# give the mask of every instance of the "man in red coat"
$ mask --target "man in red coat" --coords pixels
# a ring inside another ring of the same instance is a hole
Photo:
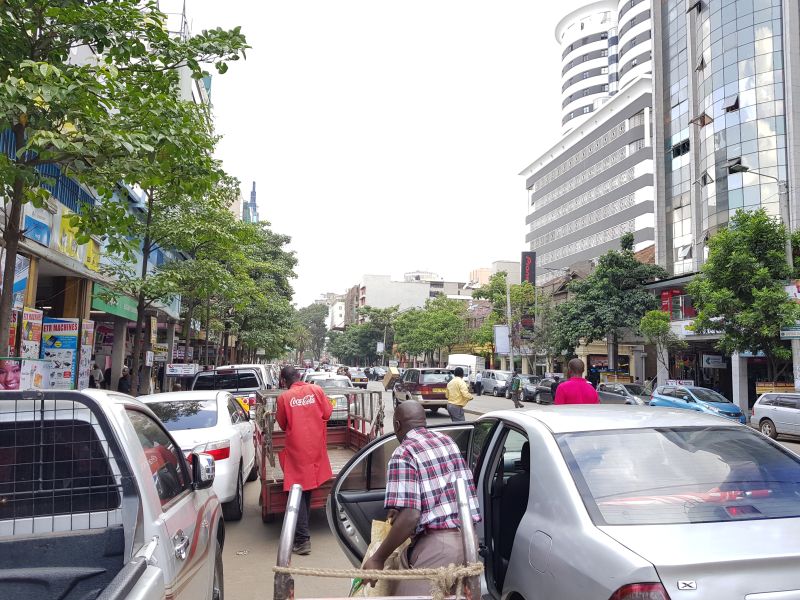
[[[294,483],[301,484],[303,491],[294,541],[293,552],[303,555],[311,554],[309,523],[312,490],[318,488],[333,476],[327,451],[327,423],[332,413],[332,405],[320,386],[299,381],[299,373],[291,366],[285,366],[281,371],[282,384],[289,389],[280,395],[277,401],[277,423],[286,433],[285,448],[278,454],[284,477],[284,491],[289,491]]]

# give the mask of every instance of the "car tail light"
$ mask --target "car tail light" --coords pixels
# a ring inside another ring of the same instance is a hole
[[[629,584],[624,586],[616,591],[609,600],[670,600],[668,593],[661,583],[640,583],[636,584]]]
[[[229,458],[230,454],[230,440],[222,440],[199,445],[195,447],[193,451],[195,453],[202,453],[210,455],[216,460],[221,460]]]
[[[431,394],[432,392],[432,387],[428,385],[420,385],[419,390],[420,394]]]
[[[256,405],[256,394],[252,393],[254,394],[250,394],[247,398],[248,402],[248,405],[252,407]]]

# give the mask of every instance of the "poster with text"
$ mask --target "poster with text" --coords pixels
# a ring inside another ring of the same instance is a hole
[[[81,326],[81,336],[80,351],[78,373],[78,389],[83,389],[88,388],[90,383],[91,361],[94,343],[95,325],[94,321],[83,319]]]
[[[113,349],[114,335],[114,328],[113,324],[105,323],[97,323],[95,327],[95,351],[99,354],[111,354]]]
[[[75,389],[77,382],[78,351],[80,319],[65,319],[45,318],[43,321],[41,358],[49,362],[50,368],[50,384],[52,389]]]
[[[23,310],[22,323],[21,338],[20,357],[24,359],[39,359],[40,355],[42,335],[43,312],[32,308],[26,308]]]

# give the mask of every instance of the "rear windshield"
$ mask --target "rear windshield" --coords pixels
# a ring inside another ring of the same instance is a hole
[[[258,389],[260,386],[257,375],[252,371],[226,371],[222,372],[210,372],[197,374],[192,390],[227,390],[231,391],[247,389]]]
[[[349,382],[345,380],[325,379],[319,378],[312,381],[323,388],[349,388],[350,386]]]
[[[714,427],[710,428],[674,428],[625,430],[563,434],[557,437],[563,454],[589,513],[597,525],[679,524],[793,517],[800,517],[800,461],[782,448],[747,428]]]
[[[169,431],[209,428],[217,425],[217,399],[210,400],[182,401],[149,403],[148,405],[163,423]]]
[[[647,390],[643,386],[635,384],[627,384],[624,386],[630,394],[635,395],[648,395]]]
[[[448,371],[436,371],[432,372],[422,372],[420,384],[427,384],[446,383],[450,381],[453,377],[452,373]]]

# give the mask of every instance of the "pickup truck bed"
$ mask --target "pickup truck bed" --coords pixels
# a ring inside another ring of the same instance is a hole
[[[328,454],[334,476],[335,477],[341,470],[355,453],[354,449],[342,447],[335,447],[333,448],[328,448]],[[278,461],[276,461],[275,468],[268,464],[266,465],[266,477],[268,482],[283,481],[283,473]]]

